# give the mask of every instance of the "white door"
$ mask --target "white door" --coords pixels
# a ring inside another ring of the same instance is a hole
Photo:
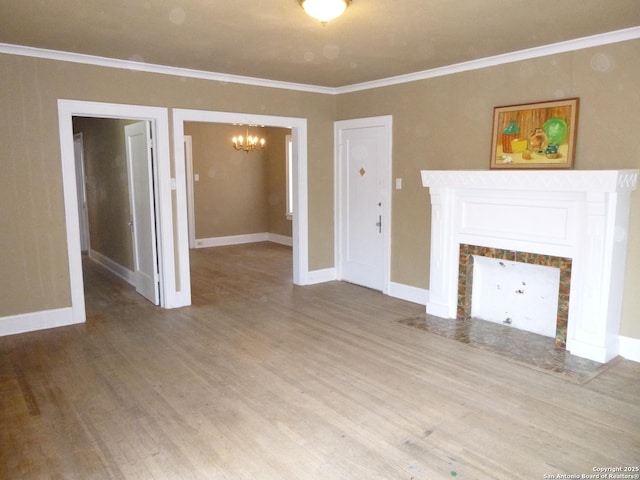
[[[151,135],[149,122],[144,121],[125,126],[125,132],[131,212],[131,223],[133,243],[135,284],[136,290],[155,305],[159,305],[159,279],[157,257],[154,189],[153,184],[153,164]]]
[[[83,137],[82,133],[74,134],[74,155],[76,170],[76,183],[78,203],[78,207],[80,234],[80,239],[81,251],[85,252],[88,251],[90,246],[89,241],[88,216],[86,194],[86,177],[84,168],[83,145]]]
[[[389,281],[390,207],[391,149],[391,116],[336,122],[338,197],[337,227],[338,235],[337,248],[338,254],[337,263],[340,279],[381,291],[386,293]]]

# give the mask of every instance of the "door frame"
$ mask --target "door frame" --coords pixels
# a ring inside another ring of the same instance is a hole
[[[186,178],[187,207],[188,215],[188,226],[189,248],[192,249],[196,248],[195,239],[195,221],[194,198],[194,185],[193,170],[192,135],[185,135],[184,138],[185,158]]]
[[[176,189],[176,203],[179,210],[186,214],[177,216],[179,244],[188,246],[180,249],[178,261],[181,265],[189,262],[187,213],[186,168],[184,141],[184,123],[190,121],[210,123],[245,124],[287,128],[291,129],[293,144],[293,198],[294,212],[292,224],[293,283],[297,285],[309,285],[308,246],[308,198],[307,175],[307,118],[286,117],[228,112],[181,109],[172,109]],[[183,285],[190,280],[181,279]]]
[[[73,133],[73,116],[105,118],[123,118],[150,121],[156,150],[155,160],[157,169],[159,206],[156,211],[158,234],[158,246],[162,308],[173,308],[190,304],[190,291],[186,292],[184,288],[178,289],[177,277],[185,276],[183,271],[186,267],[188,276],[188,265],[181,264],[175,267],[174,254],[173,218],[171,197],[172,193],[172,185],[170,169],[169,125],[167,108],[59,99],[58,106],[59,134],[61,153],[63,189],[72,316],[72,323],[83,323],[86,319],[86,313],[80,244],[80,238]],[[186,211],[177,210],[177,216],[186,217]]]
[[[383,274],[382,282],[383,288],[382,293],[388,294],[390,287],[391,230],[392,172],[392,115],[381,116],[344,120],[334,122],[334,175],[335,181],[334,188],[335,196],[334,201],[335,209],[334,224],[335,232],[334,245],[336,274],[337,280],[342,280],[342,251],[343,239],[342,222],[343,218],[342,201],[345,194],[346,182],[342,175],[341,162],[341,139],[343,130],[363,128],[382,127],[384,132],[382,140],[384,157],[386,164],[381,170],[383,194],[382,220],[383,250]]]

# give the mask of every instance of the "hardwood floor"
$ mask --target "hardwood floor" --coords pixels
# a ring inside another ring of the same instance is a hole
[[[291,251],[286,247],[264,243],[192,251],[193,307],[166,311],[152,306],[121,281],[89,263],[86,269],[87,324],[0,338],[0,477],[10,479],[296,479],[539,479],[558,474],[594,474],[593,467],[637,466],[640,462],[640,364],[623,360],[583,386],[504,360],[493,354],[395,322],[422,313],[424,308],[358,286],[336,282],[305,287],[291,285]]]

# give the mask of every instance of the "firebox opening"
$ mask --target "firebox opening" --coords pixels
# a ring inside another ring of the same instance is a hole
[[[556,334],[560,272],[559,268],[484,257],[472,255],[473,267],[471,317],[503,324],[519,329],[554,338]]]
[[[474,258],[496,259],[495,268],[507,270],[509,263],[529,264],[528,265],[552,267],[558,270],[559,274],[558,286],[556,290],[556,315],[555,332],[549,336],[555,336],[555,345],[560,348],[566,347],[571,281],[572,260],[570,258],[480,246],[460,243],[457,314],[458,319],[468,319],[473,316],[472,307],[474,284]],[[527,293],[527,281],[528,276],[523,277],[521,273],[507,283],[516,297],[526,297]],[[505,314],[499,321],[508,324],[505,320],[510,318],[511,326],[514,326],[514,316]],[[497,285],[494,281],[494,286],[497,290]],[[492,280],[488,280],[489,286]]]

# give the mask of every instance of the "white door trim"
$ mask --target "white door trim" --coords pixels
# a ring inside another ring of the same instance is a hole
[[[186,305],[183,295],[176,288],[176,281],[174,257],[173,221],[171,195],[169,132],[168,110],[165,108],[58,99],[59,136],[60,140],[68,256],[72,314],[74,323],[85,322],[86,315],[80,245],[79,221],[76,188],[76,179],[72,120],[74,116],[83,116],[105,118],[126,118],[150,121],[154,132],[158,170],[158,217],[159,222],[158,241],[160,272],[163,307],[168,308]],[[178,270],[184,269],[185,265],[180,264]]]
[[[342,279],[342,246],[343,242],[342,221],[343,216],[342,205],[343,190],[345,184],[340,166],[340,154],[341,134],[342,130],[350,129],[376,127],[383,127],[384,131],[383,146],[383,152],[386,153],[387,166],[381,170],[384,194],[382,230],[383,240],[383,293],[388,294],[390,286],[390,253],[391,239],[392,159],[392,115],[338,121],[334,122],[334,171],[335,183],[334,187],[335,197],[334,201],[335,209],[334,225],[335,231],[334,247],[336,272],[338,280]]]
[[[194,188],[193,167],[192,144],[192,135],[185,135],[184,138],[185,158],[186,178],[187,203],[188,219],[189,248],[192,249],[196,248],[195,239],[195,223],[194,200]]]
[[[176,184],[176,205],[178,209],[177,221],[180,265],[189,263],[188,241],[186,176],[184,142],[184,122],[191,121],[214,123],[225,123],[252,124],[292,129],[293,147],[293,203],[294,207],[293,224],[293,283],[299,285],[307,285],[309,281],[308,252],[308,208],[307,185],[307,122],[306,118],[285,117],[225,112],[181,109],[172,109],[173,123],[174,149]],[[182,287],[190,284],[188,276],[180,279]]]

